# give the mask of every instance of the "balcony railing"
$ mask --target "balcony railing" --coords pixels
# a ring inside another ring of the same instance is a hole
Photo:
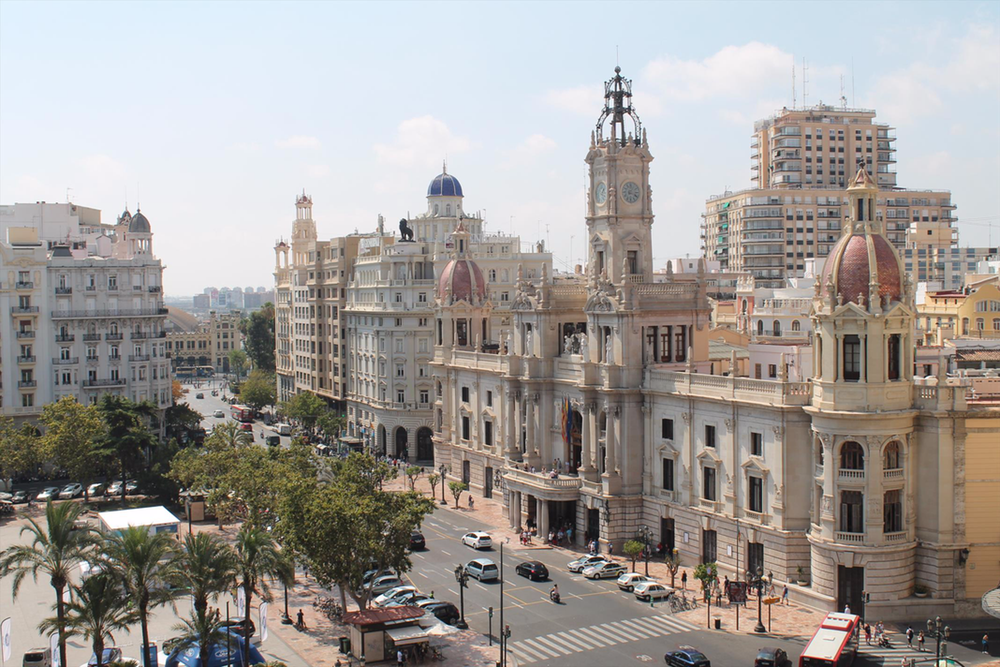
[[[118,378],[116,379],[88,379],[83,381],[82,386],[86,388],[113,386],[124,386],[127,381],[123,378]]]
[[[119,341],[123,339],[123,333],[109,333],[105,335],[105,340],[112,341]]]
[[[149,286],[147,290],[151,293],[158,293],[162,291],[162,286]]]
[[[77,364],[79,360],[79,357],[71,357],[67,358],[53,358],[51,362],[55,365],[66,365]]]
[[[841,468],[839,471],[839,479],[863,480],[865,476],[865,472],[863,469],[859,470],[853,469],[847,469]]]
[[[15,289],[33,289],[34,285],[32,281],[19,281],[15,283]]]
[[[108,291],[116,291],[119,289],[117,284],[109,284],[107,287]]]
[[[703,508],[708,509],[711,511],[715,512],[719,511],[720,503],[716,501],[703,498],[699,498],[699,505]]]
[[[37,357],[33,356],[17,356],[17,363],[22,364],[35,363]]]
[[[18,381],[18,388],[33,388],[37,386],[37,382],[33,380],[25,380],[23,381]]]
[[[55,342],[73,342],[75,339],[75,335],[71,334],[57,334],[55,337]],[[86,338],[83,339],[86,340]]]
[[[863,544],[866,535],[863,532],[859,533],[837,531],[835,535],[836,541],[844,543],[857,544]]]
[[[81,318],[121,317],[150,316],[163,315],[167,314],[167,308],[159,308],[121,309],[110,310],[106,309],[78,310],[62,310],[52,311],[52,319]]]
[[[886,543],[898,543],[907,541],[907,531],[900,531],[898,532],[894,532],[884,533],[884,538]]]
[[[96,291],[96,286],[94,285],[88,285],[84,287],[85,291]]]
[[[54,291],[56,295],[67,295],[72,294],[72,287],[60,286],[61,287],[56,287]]]
[[[39,307],[35,306],[15,306],[11,308],[12,314],[31,314],[39,312]]]
[[[150,359],[150,355],[129,355],[129,362],[148,362]]]
[[[143,340],[149,337],[149,334],[142,332],[132,332],[131,339],[136,340]]]
[[[761,525],[768,525],[770,517],[767,514],[759,512],[754,512],[747,509],[744,513],[746,519],[760,524]]]
[[[904,475],[904,472],[902,468],[898,468],[894,469],[886,469],[883,474],[885,479],[902,479]]]
[[[35,331],[22,331],[24,330],[16,332],[16,338],[21,339],[31,339],[35,338]]]

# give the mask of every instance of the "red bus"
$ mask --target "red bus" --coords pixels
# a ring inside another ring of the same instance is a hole
[[[860,636],[860,617],[853,614],[833,612],[826,616],[800,657],[799,667],[847,667],[852,665],[859,650]]]
[[[245,423],[253,422],[254,419],[252,410],[246,406],[238,405],[234,405],[231,409],[232,417],[236,420]]]

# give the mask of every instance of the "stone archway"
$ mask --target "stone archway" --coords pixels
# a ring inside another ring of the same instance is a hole
[[[394,439],[395,444],[394,455],[397,458],[404,459],[408,458],[408,434],[405,427],[400,426],[395,430]]]
[[[434,455],[432,437],[433,430],[428,427],[421,427],[417,432],[417,461],[434,466]]]
[[[377,431],[377,451],[384,456],[387,452],[386,430],[383,424],[379,424]]]

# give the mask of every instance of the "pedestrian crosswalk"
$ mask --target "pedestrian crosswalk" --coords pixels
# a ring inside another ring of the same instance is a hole
[[[918,650],[916,640],[913,644],[913,649],[907,646],[905,635],[901,634],[889,634],[891,648],[878,647],[873,643],[867,646],[862,639],[859,655],[867,658],[871,663],[880,658],[882,667],[900,667],[903,659],[907,659],[907,665],[912,659],[924,660],[929,658],[933,659],[933,645],[929,654],[926,649],[922,652]]]
[[[634,618],[568,630],[513,642],[508,646],[520,665],[529,663],[557,659],[572,654],[638,640],[664,636],[694,630],[694,626],[689,623],[669,616],[657,615]]]

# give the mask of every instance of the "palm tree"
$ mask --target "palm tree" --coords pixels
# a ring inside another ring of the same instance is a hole
[[[285,578],[288,573],[288,563],[277,543],[268,532],[244,523],[236,538],[236,567],[239,586],[243,588],[245,600],[244,614],[247,619],[250,615],[252,596],[256,591],[263,600],[268,601],[272,599],[268,579],[272,577]],[[251,635],[248,631],[244,635],[244,655],[249,656]]]
[[[253,436],[252,432],[241,430],[241,424],[235,421],[230,420],[220,424],[216,425],[212,433],[211,438],[220,444],[233,449],[243,446],[248,446],[253,444]]]
[[[182,548],[175,562],[174,576],[179,586],[187,589],[192,596],[195,610],[202,613],[207,611],[210,598],[230,590],[236,579],[234,556],[233,549],[217,536],[206,533],[187,534]]]
[[[175,577],[175,557],[174,539],[167,533],[151,534],[147,529],[140,527],[129,527],[113,536],[105,547],[105,556],[112,572],[120,578],[123,586],[135,604],[142,633],[142,663],[144,667],[150,667],[148,652],[148,619],[150,610],[172,601],[177,596],[165,584]]]
[[[119,578],[112,573],[102,572],[90,576],[79,586],[73,586],[73,599],[65,605],[65,611],[54,617],[43,620],[38,627],[40,632],[45,633],[65,627],[64,637],[81,636],[90,642],[95,655],[98,667],[102,667],[106,642],[114,643],[113,632],[121,630],[128,632],[129,625],[135,622],[137,615],[130,607],[130,599]]]
[[[30,574],[36,582],[39,575],[47,576],[56,594],[57,628],[59,635],[60,664],[66,665],[65,606],[63,600],[63,594],[73,569],[80,563],[92,556],[92,549],[97,543],[95,531],[87,525],[75,526],[82,509],[79,504],[70,502],[54,505],[50,500],[46,506],[46,524],[44,528],[32,518],[29,523],[21,528],[20,535],[27,533],[32,537],[30,545],[12,545],[0,554],[0,579],[13,573],[12,594],[15,599],[25,577]]]
[[[177,639],[176,649],[183,650],[197,645],[201,667],[207,667],[209,663],[210,650],[215,645],[227,641],[228,635],[224,622],[221,618],[219,610],[196,609],[192,612],[191,617],[172,627],[174,631],[181,634]]]

